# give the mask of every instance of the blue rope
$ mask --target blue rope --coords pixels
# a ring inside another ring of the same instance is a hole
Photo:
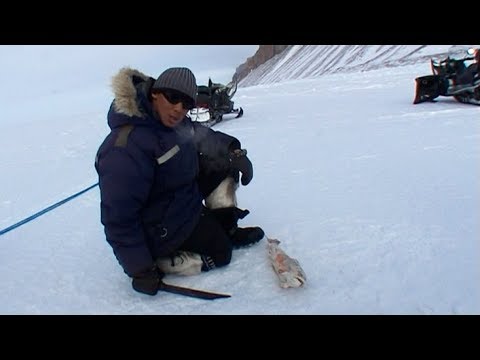
[[[87,188],[56,203],[30,216],[2,230],[0,230],[0,236],[26,223],[38,217],[71,200],[90,190],[98,185],[98,183],[92,185]]]

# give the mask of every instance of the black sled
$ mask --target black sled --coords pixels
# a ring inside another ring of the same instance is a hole
[[[455,59],[448,56],[446,59],[439,61],[430,60],[433,75],[422,76],[415,79],[415,97],[413,103],[418,104],[424,102],[434,102],[439,96],[452,97],[459,102],[469,104],[480,105],[480,82],[479,65],[478,61],[467,66],[466,62],[477,59],[478,57],[478,50],[476,50],[476,57],[468,56],[461,59]]]
[[[190,111],[191,120],[200,122],[209,127],[222,121],[225,115],[235,114],[235,118],[240,118],[243,114],[243,108],[234,108],[234,102],[230,99],[232,99],[237,90],[237,83],[233,81],[226,85],[214,83],[209,78],[208,86],[200,85],[198,89],[196,107]]]

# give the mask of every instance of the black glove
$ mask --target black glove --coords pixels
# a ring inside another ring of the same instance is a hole
[[[241,182],[244,186],[248,184],[253,178],[253,166],[251,162],[247,156],[247,151],[244,149],[235,149],[230,154],[230,162],[231,168],[233,171],[234,180],[238,182],[239,178],[239,171],[242,173]]]
[[[163,277],[164,277],[164,273],[155,266],[153,266],[147,270],[137,274],[133,276],[132,283],[132,288],[138,292],[150,295],[156,295],[158,291],[160,282]]]

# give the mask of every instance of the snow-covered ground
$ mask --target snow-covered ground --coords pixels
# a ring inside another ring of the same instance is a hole
[[[0,313],[5,314],[480,314],[480,108],[443,98],[436,103],[412,105],[415,76],[429,74],[429,63],[356,73],[327,75],[317,79],[301,80],[239,89],[233,100],[246,111],[243,118],[223,122],[214,128],[238,137],[247,149],[255,169],[253,182],[238,191],[239,206],[252,212],[239,225],[261,225],[270,237],[279,238],[283,249],[291,256],[299,260],[308,277],[306,286],[296,289],[281,289],[267,259],[266,241],[246,249],[235,250],[230,266],[192,277],[168,277],[166,281],[176,284],[232,294],[232,298],[208,301],[161,293],[152,297],[134,292],[105,239],[100,221],[98,187],[42,216],[0,237]],[[15,114],[23,114],[20,124],[6,120],[1,133],[0,230],[98,181],[93,166],[96,151],[108,130],[105,119],[111,98],[107,87],[86,92],[74,88],[68,93],[44,95],[26,93]]]

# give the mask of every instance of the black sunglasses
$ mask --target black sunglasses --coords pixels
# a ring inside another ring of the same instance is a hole
[[[168,89],[170,90],[162,90],[161,92],[168,102],[174,105],[179,103],[180,102],[182,103],[182,107],[186,110],[190,110],[194,108],[196,106],[195,105],[192,99],[186,95],[180,92],[173,90]]]

